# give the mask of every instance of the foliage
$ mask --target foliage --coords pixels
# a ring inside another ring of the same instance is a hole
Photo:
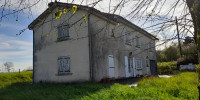
[[[179,54],[177,46],[170,46],[170,47],[163,49],[165,50],[159,51],[157,53],[157,58],[159,62],[165,62],[172,61],[176,61],[180,56],[180,54]]]
[[[200,69],[200,64],[198,65],[196,65],[195,70],[199,71]]]
[[[75,11],[76,13],[77,7],[75,4],[72,8],[73,12],[74,15]]]
[[[157,58],[158,62],[162,62],[177,61],[178,67],[181,63],[183,65],[191,63],[196,64],[198,63],[198,59],[196,58],[198,58],[196,45],[193,43],[188,43],[186,44],[182,44],[182,52],[183,56],[181,58],[180,56],[179,49],[178,51],[178,46],[174,45],[164,49],[165,50],[159,51],[157,51]]]
[[[0,78],[1,82],[0,84],[8,83],[9,80],[11,84],[4,86],[0,85],[0,99],[3,100],[38,100],[36,99],[43,100],[57,100],[55,99],[63,100],[61,99],[69,100],[73,99],[78,100],[113,100],[125,100],[123,99],[130,100],[139,100],[143,99],[147,100],[156,99],[167,100],[174,99],[179,100],[188,99],[193,100],[198,99],[197,78],[197,74],[193,72],[190,72],[182,73],[178,75],[171,78],[160,78],[150,77],[150,79],[143,79],[142,81],[138,82],[138,87],[135,87],[131,88],[127,85],[123,85],[114,83],[107,84],[97,83],[92,83],[70,84],[53,84],[49,83],[35,84],[31,84],[31,82],[29,79],[33,78],[32,77],[32,72],[24,72],[20,73],[23,77],[27,77],[23,81],[22,78],[15,77],[18,73],[12,73],[0,74]],[[17,79],[16,78],[19,80],[17,81],[13,81]],[[15,83],[17,82],[22,82],[20,83]],[[7,79],[5,80],[2,79]]]
[[[191,56],[186,56],[182,57],[177,60],[177,63],[178,69],[180,65],[188,65],[190,63],[197,64],[198,62],[198,60],[197,59],[193,59],[195,58]]]
[[[3,64],[8,72],[10,72],[10,71],[13,66],[13,62],[6,62]]]
[[[61,10],[55,13],[56,19],[60,18],[61,14],[62,16],[62,11]]]
[[[157,64],[157,68],[158,74],[175,74],[179,73],[178,69],[177,68],[177,63],[175,62],[158,62]]]
[[[183,45],[183,57],[182,57],[177,60],[177,64],[178,66],[181,65],[186,65],[190,63],[197,64],[198,64],[198,60],[197,49],[195,44],[191,43],[192,44]]]

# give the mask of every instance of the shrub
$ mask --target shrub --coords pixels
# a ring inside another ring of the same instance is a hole
[[[179,66],[182,65],[188,65],[189,63],[198,64],[198,61],[195,57],[191,56],[183,56],[185,57],[180,57],[177,61],[177,66],[179,70]]]
[[[157,64],[157,68],[158,74],[176,74],[180,71],[178,71],[176,62],[158,62]]]

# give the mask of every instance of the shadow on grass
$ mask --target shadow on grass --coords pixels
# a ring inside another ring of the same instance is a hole
[[[111,88],[109,87],[113,84],[92,83],[73,84],[62,84],[44,83],[39,84],[25,83],[16,83],[0,88],[0,100],[58,100],[62,99],[63,100],[76,99],[80,99],[84,96],[87,96],[102,89]]]

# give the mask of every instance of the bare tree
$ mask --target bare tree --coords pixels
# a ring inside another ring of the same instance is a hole
[[[108,0],[81,0],[77,1],[73,0],[67,0],[64,2],[70,3],[74,3],[74,2],[85,5],[98,8],[99,9],[104,10],[109,13],[122,15],[127,19],[131,20],[137,23],[143,28],[149,32],[157,36],[161,36],[163,34],[168,34],[170,29],[171,30],[175,30],[174,28],[176,27],[175,20],[175,16],[179,17],[178,18],[178,26],[182,28],[179,29],[180,34],[183,38],[189,34],[193,34],[195,42],[197,44],[198,52],[199,56],[200,54],[200,28],[199,30],[200,24],[200,19],[199,21],[200,15],[199,13],[200,9],[200,1],[198,0],[172,0],[174,1],[168,0],[114,0],[116,1]],[[32,16],[32,10],[37,6],[42,4],[42,2],[44,6],[46,1],[47,4],[50,0],[30,0],[32,1],[20,0],[15,1],[9,0],[0,0],[1,5],[2,3],[0,13],[1,13],[0,20],[0,24],[3,19],[10,15],[14,15],[16,18],[16,22],[18,19],[18,14],[28,12],[28,16]],[[169,36],[167,36],[171,38],[166,39],[162,39],[165,43],[172,40],[177,39],[176,31],[174,31],[174,35]],[[20,30],[20,34],[26,30],[27,28]],[[104,9],[105,5],[105,1],[108,7],[106,8],[108,9]],[[9,12],[5,12],[6,9],[9,9]],[[55,0],[56,3],[59,0]],[[200,61],[200,56],[199,58],[199,63]],[[128,13],[127,11],[128,8]]]
[[[9,72],[10,72],[13,66],[13,62],[6,62],[4,63],[5,69]]]
[[[161,40],[163,44],[169,41],[173,41],[173,40],[177,39],[176,30],[176,23],[175,16],[177,16],[177,18],[179,30],[178,30],[182,38],[186,37],[189,34],[193,35],[195,42],[197,46],[198,54],[198,60],[200,63],[200,8],[200,0],[78,0],[80,5],[81,4],[86,4],[84,5],[95,7],[104,10],[105,2],[108,2],[107,12],[109,13],[123,15],[126,19],[134,21],[138,21],[136,23],[149,32],[157,36],[164,34],[168,34],[170,30],[175,30],[171,36],[170,34],[170,38]],[[1,11],[0,22],[5,18],[10,15],[16,15],[16,19],[18,18],[17,14],[19,13],[23,13],[25,11],[29,11],[30,16],[32,14],[32,10],[31,9],[41,2],[46,1],[44,0],[32,0],[35,2],[28,2],[24,0],[19,0],[13,4],[12,0],[0,0],[1,6]],[[10,9],[10,7],[14,6],[15,3],[15,9],[10,11],[10,12],[5,14],[5,9]],[[76,2],[76,0],[66,0],[67,3],[71,3]],[[24,33],[25,30],[20,31]]]

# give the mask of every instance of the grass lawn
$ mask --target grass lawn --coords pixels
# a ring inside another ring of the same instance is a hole
[[[0,74],[0,100],[59,100],[63,99],[67,100],[72,99],[81,100],[79,99],[86,100],[107,100],[111,99],[122,100],[126,99],[131,100],[142,100],[140,99],[147,100],[156,100],[154,99],[161,100],[181,100],[185,99],[190,100],[196,100],[198,99],[198,95],[197,82],[198,77],[197,73],[191,72],[185,72],[173,77],[169,78],[157,78],[153,77],[148,79],[143,79],[142,81],[138,82],[138,87],[135,87],[131,88],[127,85],[123,85],[115,83],[106,84],[98,83],[93,83],[71,84],[51,84],[47,83],[37,84],[32,84],[31,81],[32,76],[32,72],[24,72],[20,73],[10,73]]]

